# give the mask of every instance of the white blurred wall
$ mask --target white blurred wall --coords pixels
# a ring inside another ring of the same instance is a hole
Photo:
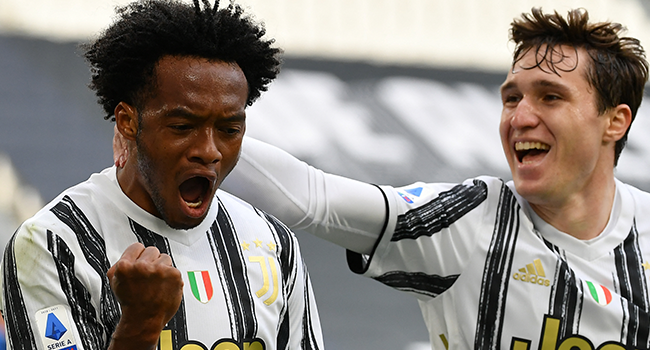
[[[535,6],[550,11],[555,9],[564,14],[570,8],[583,7],[589,9],[592,19],[617,21],[627,25],[630,35],[640,38],[643,44],[650,42],[650,20],[641,0],[453,0],[238,0],[237,3],[249,8],[251,13],[266,24],[269,35],[275,38],[288,55],[376,61],[387,63],[502,71],[508,68],[512,46],[508,44],[508,27],[513,18]],[[128,3],[128,0],[0,0],[0,32],[20,33],[60,40],[84,40],[108,25],[112,18],[115,5]]]

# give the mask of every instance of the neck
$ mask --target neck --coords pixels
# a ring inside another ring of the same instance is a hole
[[[161,217],[156,208],[150,196],[144,187],[139,177],[136,152],[129,152],[129,158],[121,169],[119,166],[117,169],[117,180],[120,187],[124,194],[140,207],[154,216]]]
[[[573,195],[567,198],[560,203],[549,204],[540,204],[530,203],[531,207],[539,217],[557,229],[574,237],[581,240],[587,240],[592,239],[600,235],[607,225],[614,202],[616,190],[616,185],[613,175],[609,180],[602,183],[598,188],[581,192]]]

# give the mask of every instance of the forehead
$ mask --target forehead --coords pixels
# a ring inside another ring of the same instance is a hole
[[[216,88],[228,85],[246,83],[245,77],[242,71],[236,63],[227,62],[216,60],[209,60],[205,58],[186,56],[163,56],[157,63],[155,67],[155,75],[158,85],[167,84],[181,84],[178,88],[189,87],[201,84],[205,84]]]
[[[158,110],[162,108],[172,109],[177,107],[190,108],[197,111],[202,110],[209,112],[226,109],[234,109],[241,110],[245,108],[248,95],[248,87],[246,78],[243,72],[236,63],[227,62],[202,58],[181,56],[165,56],[159,60],[155,67],[154,76],[154,83],[151,88],[149,96],[144,100],[145,108],[151,110]]]
[[[547,80],[554,83],[560,83],[579,86],[585,85],[589,85],[587,78],[587,70],[591,59],[584,48],[577,48],[567,45],[559,45],[552,47],[546,46],[542,46],[538,48],[534,47],[524,52],[513,64],[501,89],[508,87],[512,84],[522,80],[533,79]]]

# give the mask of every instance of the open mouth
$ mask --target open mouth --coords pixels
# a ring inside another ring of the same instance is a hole
[[[527,162],[532,161],[537,157],[545,155],[550,150],[550,146],[547,144],[539,142],[515,142],[515,150],[516,156],[519,162],[523,163]]]
[[[184,202],[191,208],[197,208],[201,206],[206,198],[210,189],[210,181],[206,178],[198,176],[189,179],[183,182],[179,187],[180,194]]]

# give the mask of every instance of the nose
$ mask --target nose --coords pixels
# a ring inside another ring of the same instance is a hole
[[[219,145],[216,133],[212,128],[204,128],[197,132],[196,136],[189,142],[193,142],[190,146],[189,156],[190,160],[204,164],[209,164],[216,163],[222,159],[222,155],[219,149]]]
[[[515,129],[519,130],[527,128],[534,128],[538,124],[540,120],[538,117],[538,111],[535,107],[534,104],[528,96],[524,96],[518,103],[514,110],[510,120],[510,125]]]

